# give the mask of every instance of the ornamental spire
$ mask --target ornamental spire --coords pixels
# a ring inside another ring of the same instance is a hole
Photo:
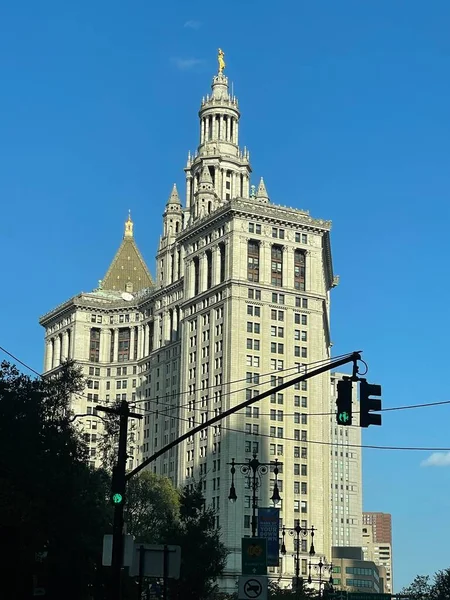
[[[128,214],[128,218],[126,222],[125,223],[125,228],[124,237],[133,237],[133,227],[134,225],[132,220],[131,219],[131,211],[129,208]]]

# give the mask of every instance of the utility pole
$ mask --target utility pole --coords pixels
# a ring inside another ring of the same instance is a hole
[[[97,406],[97,410],[111,414],[120,416],[119,439],[117,462],[113,469],[112,486],[112,499],[114,506],[113,533],[112,561],[111,566],[112,570],[111,577],[111,600],[120,600],[121,596],[121,575],[123,563],[124,541],[123,535],[124,521],[124,512],[126,485],[127,438],[128,432],[128,422],[129,418],[142,418],[141,414],[130,412],[128,401],[123,400],[118,408],[113,408]]]

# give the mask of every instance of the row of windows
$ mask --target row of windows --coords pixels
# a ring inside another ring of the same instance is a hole
[[[308,308],[308,298],[297,296],[295,298],[295,308]],[[248,298],[255,300],[261,300],[261,290],[253,288],[248,288]],[[278,293],[272,292],[272,303],[285,304],[285,294]]]
[[[110,315],[109,318],[105,315],[105,322],[109,322],[111,325],[115,322],[126,323],[130,322],[130,314],[121,314],[119,315]],[[99,315],[91,314],[91,323],[95,323],[100,324],[103,322],[103,316]],[[140,321],[140,313],[136,312],[134,316],[134,321]]]
[[[282,228],[272,227],[272,238],[285,239],[285,229]],[[299,232],[295,232],[295,242],[297,243],[308,244],[308,238],[307,234]],[[262,230],[261,228],[261,224],[249,222],[248,227],[248,231],[251,233],[261,234]]]
[[[376,590],[375,582],[371,581],[372,580],[351,579],[346,579],[346,585],[351,587],[364,588],[375,588]]]
[[[128,328],[122,328],[118,330],[118,351],[117,358],[118,362],[128,361],[130,358],[130,352],[131,330]],[[92,328],[90,332],[89,358],[90,362],[100,362],[100,328]],[[110,350],[110,362],[114,362],[115,354],[115,337],[112,333],[111,337]],[[138,337],[136,334],[134,342],[134,355],[137,356],[138,342]]]
[[[247,280],[254,282],[260,282],[260,243],[256,240],[249,240],[247,248]],[[283,269],[284,265],[283,252],[283,247],[276,245],[272,245],[271,250],[271,284],[280,288],[283,284]],[[296,249],[294,252],[294,275],[293,284],[295,289],[300,290],[305,290],[306,264],[306,253],[302,250]]]

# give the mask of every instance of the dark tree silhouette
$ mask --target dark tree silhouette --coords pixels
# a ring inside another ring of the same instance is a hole
[[[70,411],[70,395],[82,390],[82,376],[72,363],[63,364],[56,377],[33,379],[22,374],[11,364],[3,362],[0,368],[0,569],[5,586],[16,599],[31,597],[34,576],[39,576],[37,583],[45,588],[47,599],[60,598],[82,600],[88,597],[88,590],[96,565],[101,557],[102,538],[109,525],[111,515],[107,498],[109,491],[109,479],[106,473],[90,469],[87,465],[87,449],[74,424]]]

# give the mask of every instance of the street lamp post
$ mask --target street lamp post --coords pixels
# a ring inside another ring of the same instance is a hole
[[[280,498],[277,480],[279,469],[282,464],[276,459],[268,463],[261,463],[257,458],[256,454],[253,454],[253,458],[244,463],[236,463],[234,457],[229,465],[231,465],[231,485],[228,499],[234,503],[237,499],[234,478],[236,471],[236,466],[240,467],[241,473],[245,475],[249,482],[249,486],[252,490],[252,537],[256,537],[257,531],[257,519],[256,515],[257,501],[256,491],[261,485],[261,477],[268,473],[270,466],[274,467],[273,471],[275,475],[275,480],[273,492],[271,499],[275,505],[279,503]]]
[[[319,595],[322,596],[323,592],[322,586],[324,586],[328,583],[330,587],[330,592],[333,592],[333,586],[332,588],[333,580],[332,571],[333,567],[332,563],[325,563],[321,556],[318,563],[314,565],[309,560],[309,568],[308,583],[312,584],[311,583],[316,580],[319,584]],[[319,575],[318,579],[313,579],[311,575],[311,568],[314,567],[315,571],[318,571]],[[325,579],[321,573],[325,573],[327,570],[330,574],[329,580]]]
[[[309,531],[311,534],[311,544],[309,552],[309,556],[311,557],[315,555],[314,542],[314,534],[315,530],[314,526],[304,528],[300,526],[300,521],[296,520],[294,528],[287,528],[283,525],[282,532],[282,539],[281,554],[286,555],[285,536],[287,531],[292,537],[295,537],[295,589],[299,590],[300,584],[300,541],[307,536]]]

